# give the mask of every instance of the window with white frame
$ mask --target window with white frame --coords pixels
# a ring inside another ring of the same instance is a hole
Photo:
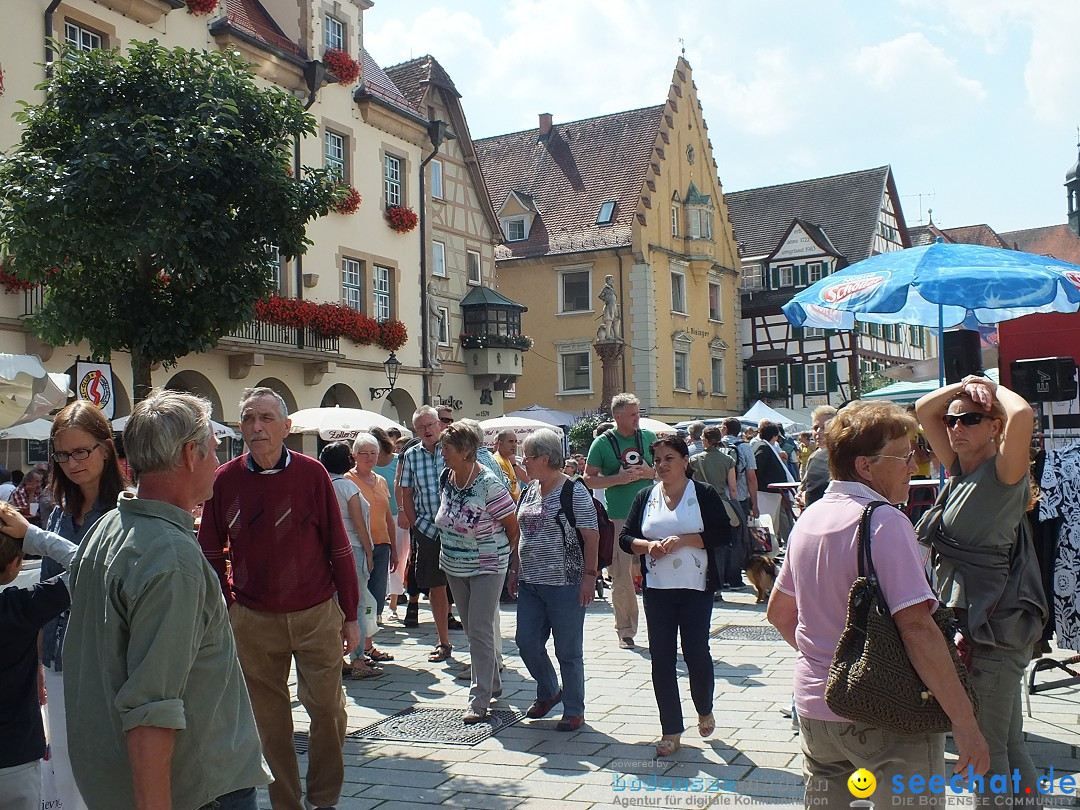
[[[447,277],[445,243],[438,241],[433,241],[432,246],[432,276]]]
[[[334,49],[344,51],[346,50],[345,29],[344,23],[333,15],[327,14],[324,18],[324,45],[326,50]]]
[[[803,331],[803,335],[804,339],[819,339],[825,337],[825,331],[823,328],[805,327]]]
[[[520,241],[526,239],[525,220],[525,216],[508,218],[504,222],[506,241]]]
[[[812,262],[808,264],[808,280],[809,284],[813,284],[821,280],[825,275],[825,269],[826,265],[822,262]]]
[[[672,236],[677,237],[679,236],[679,209],[677,205],[672,205],[671,210],[671,232]]]
[[[685,273],[671,271],[670,275],[671,279],[671,308],[673,312],[680,313],[687,313]]]
[[[328,129],[325,133],[324,140],[324,167],[335,177],[339,180],[345,180],[346,136],[340,134]]]
[[[759,391],[779,391],[779,378],[777,366],[763,366],[758,368],[758,387]]]
[[[806,394],[820,394],[827,392],[827,372],[826,363],[810,363],[805,366],[806,388]]]
[[[103,47],[102,35],[69,21],[65,21],[65,43],[79,51],[87,51],[95,49],[99,49]]]
[[[713,321],[722,321],[722,296],[721,285],[716,282],[710,282],[708,286],[709,319]]]
[[[386,266],[374,265],[372,274],[374,291],[373,308],[373,315],[378,321],[388,320],[392,315],[392,269]]]
[[[279,246],[275,244],[270,244],[266,246],[266,266],[270,277],[272,288],[275,292],[280,292],[281,288],[281,258]]]
[[[563,313],[592,311],[591,284],[591,274],[589,270],[577,270],[560,272],[560,312]]]
[[[474,285],[480,285],[482,281],[481,256],[477,251],[467,250],[468,283]]]
[[[724,394],[726,386],[725,382],[724,365],[724,361],[723,357],[714,356],[710,358],[711,366],[711,393],[716,394]]]
[[[589,350],[560,352],[560,392],[585,392],[591,390],[591,360]]]
[[[696,208],[688,208],[689,234],[692,239],[712,239],[712,213],[706,209]]]
[[[678,348],[674,349],[674,387],[676,390],[689,391],[689,351]]]
[[[742,268],[742,288],[746,290],[758,290],[763,288],[763,277],[762,266],[757,263],[747,265]]]
[[[402,159],[392,155],[384,155],[384,193],[387,207],[402,205]]]
[[[794,284],[793,271],[793,266],[787,265],[778,268],[778,276],[779,286],[782,287],[792,286]]]
[[[430,164],[431,194],[433,198],[440,199],[444,197],[443,182],[443,163],[438,160],[433,160]]]
[[[450,333],[450,323],[449,308],[440,306],[438,309],[439,314],[438,335],[438,343],[442,346],[451,346]]]
[[[363,288],[362,283],[363,265],[361,261],[349,258],[342,258],[342,300],[345,305],[359,312],[364,312],[363,299]]]

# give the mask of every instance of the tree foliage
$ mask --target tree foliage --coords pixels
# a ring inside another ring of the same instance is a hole
[[[603,413],[586,415],[572,426],[567,437],[572,451],[586,453],[592,444],[594,430],[603,422],[612,420],[609,414]]]
[[[152,362],[170,364],[189,353],[211,349],[219,338],[253,318],[255,302],[271,292],[267,249],[275,244],[285,259],[303,253],[310,243],[305,234],[307,221],[325,214],[341,194],[325,171],[306,169],[299,180],[291,176],[293,138],[316,133],[315,120],[283,89],[258,87],[239,54],[163,48],[155,42],[132,44],[129,50],[60,51],[40,105],[25,105],[17,117],[24,126],[20,144],[0,161],[0,241],[13,258],[17,277],[46,284],[43,307],[29,319],[29,327],[47,343],[61,345],[87,340],[95,358],[120,350],[131,352],[137,399],[143,395]]]

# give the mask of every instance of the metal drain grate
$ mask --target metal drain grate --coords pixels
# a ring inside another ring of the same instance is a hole
[[[719,640],[732,641],[782,641],[783,637],[773,626],[766,626],[726,625],[715,630],[710,634],[710,638]]]
[[[462,722],[463,708],[411,707],[346,735],[346,744],[363,740],[415,742],[426,742],[450,745],[472,746],[521,720],[525,713],[510,709],[492,709],[486,721],[469,726]],[[308,749],[308,732],[294,733],[294,743],[297,753],[306,753]]]

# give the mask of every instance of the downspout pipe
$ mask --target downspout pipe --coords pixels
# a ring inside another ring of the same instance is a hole
[[[303,108],[305,112],[311,108],[317,99],[317,93],[326,78],[326,67],[320,60],[311,60],[304,66],[304,78],[309,91],[308,97]],[[303,299],[303,263],[301,255],[296,255],[294,262],[295,290],[297,299]],[[298,182],[301,178],[300,139],[298,135],[293,138],[293,165],[294,177]]]
[[[438,120],[428,122],[428,135],[434,149],[421,161],[419,168],[419,229],[420,251],[419,273],[420,291],[421,355],[422,363],[422,405],[430,404],[430,384],[428,370],[432,367],[429,355],[428,291],[426,238],[427,226],[426,168],[439,152],[442,141],[456,137],[448,130],[446,122]]]
[[[46,77],[51,76],[51,64],[54,58],[54,54],[50,42],[54,36],[53,18],[55,10],[63,0],[51,0],[44,13],[45,55]]]

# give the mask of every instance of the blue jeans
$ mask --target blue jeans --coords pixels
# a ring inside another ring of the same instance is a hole
[[[374,598],[376,605],[376,617],[381,615],[386,596],[389,572],[389,564],[391,553],[391,544],[375,544],[373,548],[373,569],[370,573],[367,585],[368,589]]]
[[[256,789],[252,787],[231,792],[223,795],[203,806],[200,810],[258,810],[256,799]]]
[[[648,631],[654,693],[659,711],[663,735],[680,734],[684,729],[676,667],[677,645],[681,636],[683,658],[687,667],[692,697],[698,716],[708,715],[713,711],[714,672],[709,646],[709,634],[713,604],[712,592],[687,589],[656,589],[646,587],[643,598]]]
[[[555,653],[560,665],[563,684],[562,689],[563,716],[568,717],[584,716],[585,703],[585,678],[583,656],[583,631],[585,608],[580,605],[580,585],[550,586],[521,582],[519,586],[517,606],[517,625],[516,640],[521,658],[531,675],[537,681],[537,700],[552,700],[559,691],[559,681],[546,649],[548,637],[554,636]]]

